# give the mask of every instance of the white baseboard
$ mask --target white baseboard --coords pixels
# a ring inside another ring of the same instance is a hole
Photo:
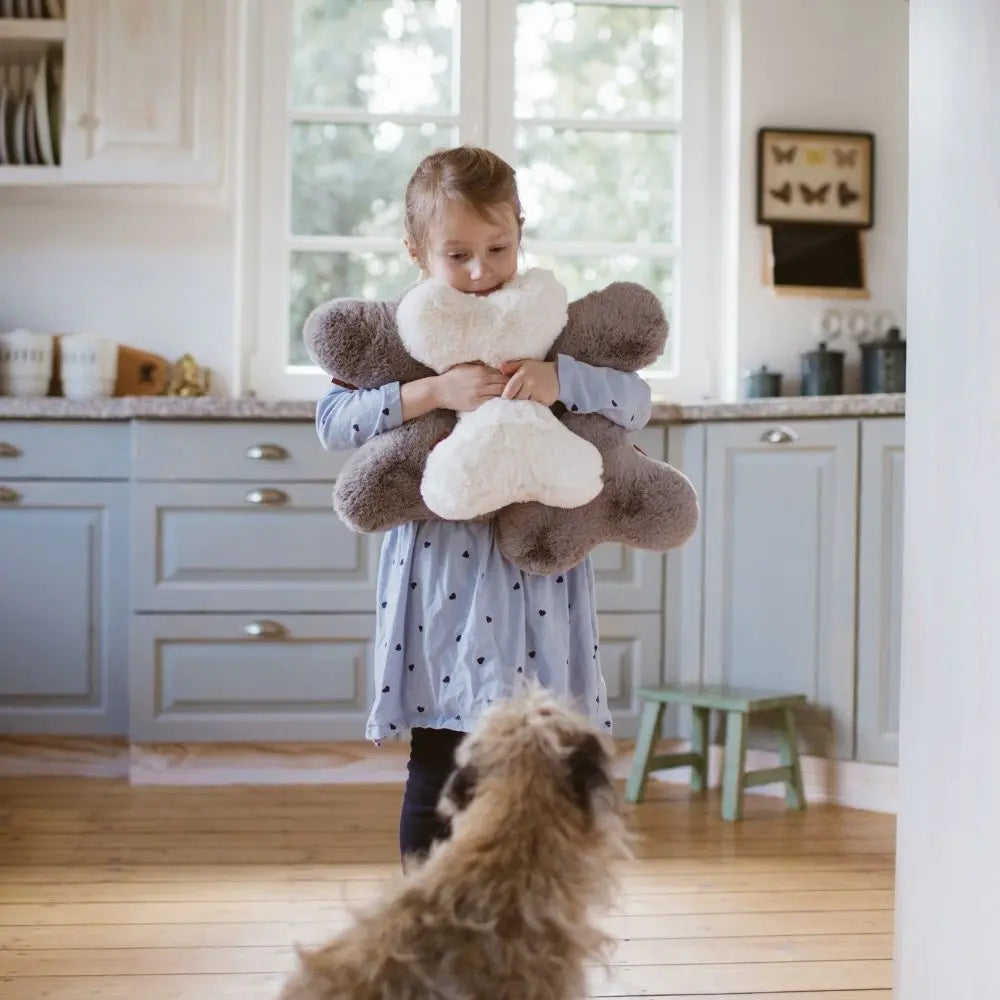
[[[408,745],[404,740],[375,747],[368,743],[284,744],[243,743],[126,745],[119,740],[84,737],[4,737],[0,739],[0,776],[50,775],[124,778],[136,785],[205,785],[400,784],[405,780]],[[889,766],[803,756],[802,767],[807,800],[814,803],[829,802],[852,808],[895,814],[897,810],[897,768]],[[749,749],[746,762],[751,770],[773,767],[779,763],[776,752]],[[632,741],[620,741],[615,771],[624,780],[631,766],[633,747]],[[653,780],[669,783],[688,783],[690,769],[680,768],[652,775]],[[722,748],[710,748],[710,784],[720,784]],[[751,789],[746,793],[783,796],[785,787],[778,785]],[[659,751],[672,752],[687,748],[681,741],[665,741]]]

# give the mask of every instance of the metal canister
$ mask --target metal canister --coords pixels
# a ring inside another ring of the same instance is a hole
[[[863,393],[902,393],[906,391],[906,342],[902,338],[898,327],[889,328],[885,340],[864,342],[860,345],[861,353],[861,385]]]
[[[824,341],[819,343],[817,350],[801,354],[802,370],[800,394],[806,396],[840,395],[843,391],[843,373],[845,353],[841,351],[830,351]]]
[[[782,395],[782,373],[769,371],[766,365],[762,365],[759,369],[744,373],[745,394],[747,399],[777,397]]]

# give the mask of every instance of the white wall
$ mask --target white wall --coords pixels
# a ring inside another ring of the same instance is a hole
[[[733,142],[722,144],[726,160],[721,177],[739,214],[717,259],[728,262],[728,275],[719,279],[724,370],[717,379],[723,395],[736,394],[739,371],[765,363],[794,377],[799,370],[798,354],[816,343],[811,324],[826,300],[776,299],[761,283],[762,230],[754,223],[755,135],[761,125],[870,129],[877,134],[877,221],[869,242],[872,304],[888,308],[904,320],[906,259],[907,7],[905,0],[725,0],[728,10],[743,14],[733,40],[733,61],[742,60]],[[93,330],[120,341],[159,352],[174,360],[187,350],[213,369],[215,389],[223,391],[235,382],[234,359],[240,349],[233,273],[237,264],[233,213],[222,209],[141,206],[133,195],[127,204],[84,204],[79,196],[62,200],[72,207],[10,204],[11,194],[0,187],[0,330],[20,325],[55,332]]]
[[[739,372],[764,364],[798,380],[801,351],[813,349],[819,339],[816,321],[824,307],[887,309],[905,324],[906,304],[908,41],[908,4],[903,0],[742,0],[741,162],[740,167],[741,218],[737,283],[737,365]],[[868,237],[868,273],[872,298],[853,304],[847,300],[777,298],[762,282],[764,229],[755,223],[756,133],[761,126],[870,130],[876,134],[875,227]],[[860,352],[851,343],[847,363],[856,366]]]
[[[173,361],[187,351],[212,369],[217,391],[225,391],[230,384],[234,336],[233,215],[226,210],[189,207],[154,207],[132,204],[40,206],[36,204],[3,205],[4,191],[0,187],[0,329],[26,328],[57,333],[89,331],[116,341],[163,354]]]
[[[913,331],[906,427],[906,454],[919,457],[906,465],[901,709],[896,917],[896,997],[902,1000],[984,1000],[1000,995],[995,919],[1000,891],[1000,744],[996,736],[1000,699],[1000,523],[988,499],[1000,491],[1000,404],[998,400],[1000,283],[1000,5],[996,0],[912,0],[912,111],[910,311]]]

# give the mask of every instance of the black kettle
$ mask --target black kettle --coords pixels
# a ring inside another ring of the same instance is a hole
[[[893,327],[887,331],[885,339],[861,343],[861,387],[863,393],[904,393],[906,389],[906,342],[902,339],[899,328]]]

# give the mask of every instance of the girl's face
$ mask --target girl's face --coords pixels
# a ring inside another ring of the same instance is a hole
[[[509,205],[498,206],[489,219],[483,218],[474,208],[463,202],[448,202],[429,228],[425,246],[421,248],[409,247],[410,255],[425,276],[434,277],[465,293],[485,295],[500,288],[516,274],[519,243],[519,228],[513,207]]]

